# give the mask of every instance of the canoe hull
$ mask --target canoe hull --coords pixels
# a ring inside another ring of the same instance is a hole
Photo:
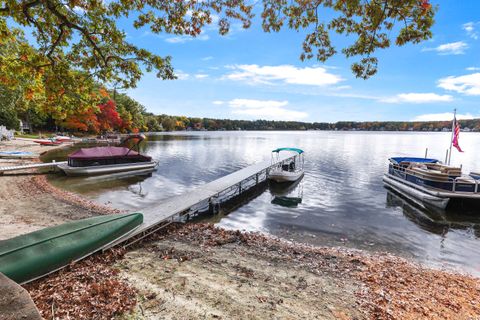
[[[143,222],[143,215],[139,213],[128,214],[100,216],[67,223],[57,226],[47,228],[0,242],[0,271],[11,279],[19,283],[24,283],[48,274],[97,251],[103,247],[130,232]]]
[[[122,172],[141,170],[154,170],[157,164],[154,160],[149,162],[142,162],[121,164],[111,165],[93,166],[87,167],[72,167],[67,164],[57,166],[67,175],[70,176],[81,176],[98,175],[115,173]]]

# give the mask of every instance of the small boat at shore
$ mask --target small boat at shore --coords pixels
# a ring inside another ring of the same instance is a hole
[[[67,136],[57,135],[53,138],[57,141],[66,142],[71,142],[72,140],[72,138]]]
[[[480,177],[477,173],[463,174],[460,167],[454,167],[443,164],[437,159],[406,157],[396,157],[390,158],[388,173],[384,175],[383,180],[385,184],[394,190],[413,197],[438,208],[445,209],[451,200],[466,200],[480,204]]]
[[[301,178],[304,174],[304,151],[300,149],[296,148],[278,148],[272,151],[272,162],[278,162],[279,157],[281,152],[293,152],[298,154],[292,159],[287,162],[283,162],[279,164],[268,172],[268,179],[278,182],[292,182],[296,181]]]
[[[39,155],[32,152],[26,151],[0,151],[0,158],[5,159],[33,159],[38,158]]]
[[[450,162],[453,145],[459,152],[463,152],[458,143],[460,130],[460,126],[456,119],[456,110],[454,110],[454,118],[452,124],[452,137],[445,161],[448,164],[444,164],[436,159],[427,158],[427,150],[424,158],[410,157],[393,157],[389,159],[388,173],[384,175],[383,180],[386,185],[396,191],[420,200],[425,203],[443,209],[445,209],[451,200],[460,200],[466,204],[471,204],[480,205],[480,195],[479,191],[480,179],[480,174],[476,172],[471,172],[467,175],[462,173],[462,168],[451,166]]]
[[[55,146],[60,145],[64,142],[63,141],[55,139],[56,138],[52,138],[48,139],[39,139],[32,141],[35,143],[37,143],[43,146]]]
[[[133,135],[126,138],[123,143],[133,139],[138,140],[131,148],[123,147],[111,147],[113,146],[104,147],[82,148],[69,155],[67,163],[58,166],[65,174],[71,176],[108,174],[122,172],[140,170],[144,171],[149,170],[153,171],[157,164],[151,157],[139,154],[139,143],[145,139],[145,135]],[[136,146],[138,151],[132,150]]]
[[[9,239],[0,241],[0,272],[18,283],[28,282],[62,268],[95,252],[132,231],[143,222],[143,216],[140,212],[130,214],[119,214],[100,216],[75,221],[56,226],[43,229]]]

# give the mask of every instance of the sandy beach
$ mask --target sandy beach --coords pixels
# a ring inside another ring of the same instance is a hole
[[[359,250],[313,247],[299,243],[293,243],[260,234],[223,230],[208,224],[189,224],[172,226],[127,249],[100,253],[35,282],[25,285],[44,318],[75,319],[95,318],[100,319],[376,319],[478,319],[480,312],[480,280],[466,275],[431,269],[388,254],[368,254]],[[1,222],[0,240],[68,221],[116,211],[50,186],[44,174],[12,174],[0,176]],[[48,151],[52,147],[42,147],[27,141],[0,142],[0,150]],[[0,165],[14,165],[10,159]]]
[[[0,218],[1,226],[0,239],[7,239],[22,234],[34,231],[44,227],[60,224],[64,222],[101,214],[114,212],[110,209],[96,204],[70,193],[55,188],[48,183],[45,174],[38,174],[33,169],[3,174],[0,178]],[[0,142],[0,151],[28,151],[38,154],[51,150],[60,146],[41,146],[29,140],[14,140],[6,142]],[[12,166],[39,161],[34,159],[16,160],[0,158],[0,166]]]

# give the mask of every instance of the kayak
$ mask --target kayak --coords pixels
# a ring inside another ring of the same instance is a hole
[[[32,141],[41,145],[48,146],[52,146],[59,145],[63,143],[62,141],[58,141],[54,139],[41,139],[37,140]]]
[[[33,152],[21,151],[0,151],[0,158],[7,159],[33,159],[38,157],[38,154],[32,153]]]
[[[31,281],[64,267],[73,262],[81,259],[101,249],[112,242],[132,231],[143,222],[143,216],[140,212],[130,214],[118,214],[94,217],[71,222],[56,226],[47,228],[6,240],[0,241],[0,272],[18,283],[23,283]]]
[[[48,146],[53,146],[62,144],[62,141],[58,141],[53,139],[41,139],[39,140],[34,140],[33,142],[37,143],[41,145]]]

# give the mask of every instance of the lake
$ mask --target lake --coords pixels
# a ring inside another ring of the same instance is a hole
[[[329,132],[325,131],[289,132],[240,132],[186,132],[151,135],[142,146],[142,151],[161,163],[155,173],[146,176],[69,178],[58,175],[51,176],[50,180],[54,185],[83,195],[95,201],[122,209],[141,212],[143,208],[157,204],[163,200],[262,160],[269,159],[271,150],[278,147],[291,146],[302,148],[306,151],[305,175],[302,181],[286,190],[272,186],[258,192],[253,199],[228,214],[208,218],[220,227],[263,232],[284,238],[322,246],[343,246],[374,251],[386,251],[439,267],[444,266],[480,275],[480,210],[457,208],[442,211],[425,208],[384,187],[381,178],[387,168],[388,158],[394,156],[424,156],[428,146],[428,156],[444,160],[451,133],[377,132]],[[461,133],[460,141],[464,154],[453,150],[452,165],[463,165],[464,173],[480,167],[480,159],[476,153],[480,146],[480,133]],[[278,202],[276,196],[285,195],[303,199],[297,206]],[[59,160],[66,155],[60,152],[52,152],[46,158]]]

